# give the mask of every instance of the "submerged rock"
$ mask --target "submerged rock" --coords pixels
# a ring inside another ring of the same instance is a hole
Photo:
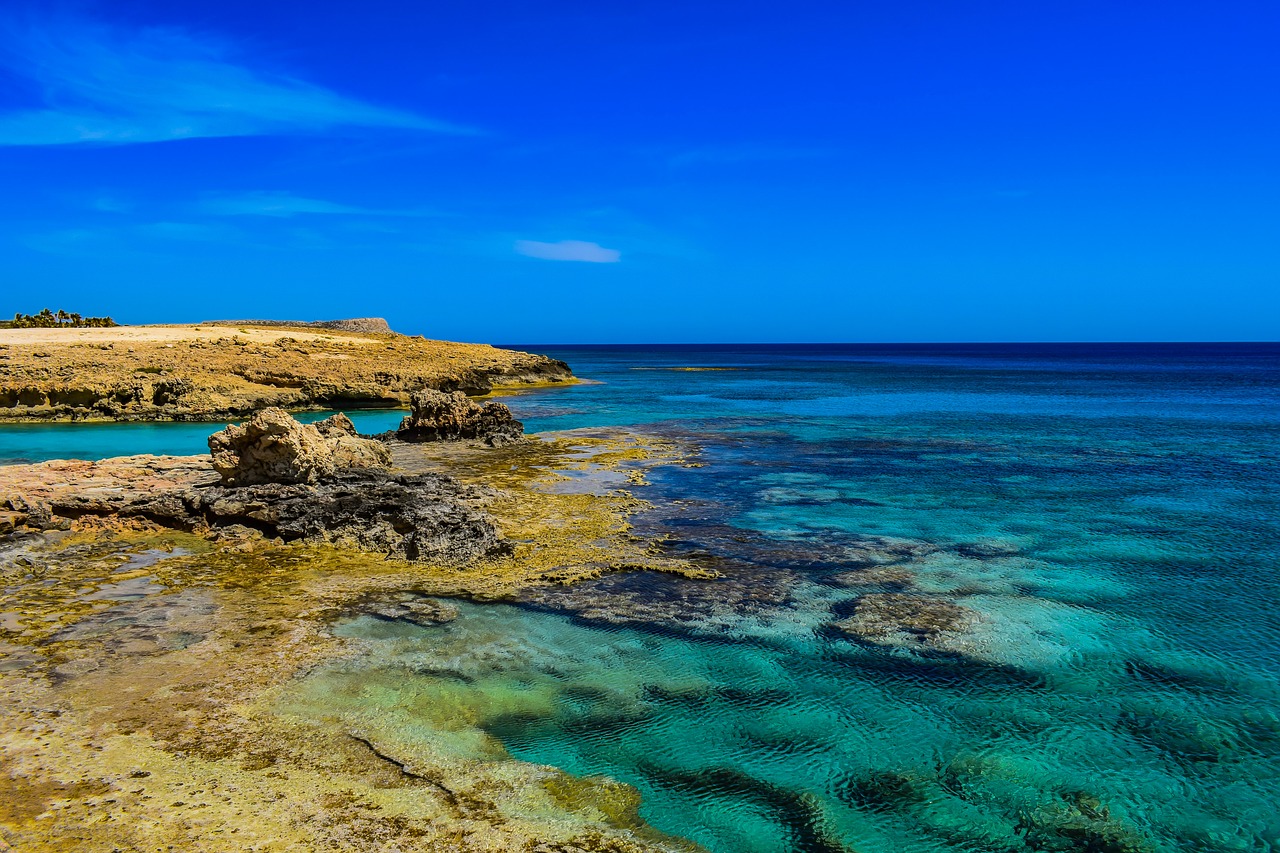
[[[454,621],[459,616],[459,610],[455,605],[413,592],[402,592],[368,600],[353,608],[351,613],[368,615],[383,620],[409,623],[423,627],[429,627]]]
[[[955,544],[951,549],[962,556],[974,559],[991,559],[1014,556],[1022,553],[1022,549],[1014,543],[997,540],[987,540],[983,541]]]
[[[404,418],[396,435],[406,441],[426,441],[478,439],[495,446],[520,441],[523,436],[523,424],[514,418],[509,408],[503,404],[491,401],[481,405],[473,401],[460,391],[445,393],[430,389],[413,392],[411,399],[411,414]]]
[[[380,442],[360,437],[351,421],[342,413],[315,424],[302,424],[280,408],[268,408],[259,412],[243,424],[231,426],[209,437],[208,443],[213,459],[213,466],[221,476],[223,483],[244,486],[269,483],[313,483],[344,470],[389,467],[391,460],[390,453]]]
[[[978,621],[978,612],[944,599],[903,593],[876,593],[858,597],[853,615],[833,623],[837,629],[861,640],[879,645],[932,648],[950,651],[961,651],[962,644],[956,641],[968,633]]]

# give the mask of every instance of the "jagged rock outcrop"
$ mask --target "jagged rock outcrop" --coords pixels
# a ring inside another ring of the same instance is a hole
[[[206,535],[239,548],[254,548],[253,540],[265,539],[351,547],[411,561],[461,563],[510,550],[488,515],[477,507],[491,498],[489,491],[437,473],[394,475],[388,470],[392,455],[382,442],[360,437],[349,419],[340,414],[314,424],[302,424],[281,409],[266,409],[242,425],[232,426],[208,438],[213,458],[136,456],[92,462],[66,460],[0,469],[0,537],[31,530],[66,529],[81,521],[109,525],[157,525]]]
[[[268,407],[243,424],[230,426],[208,438],[213,466],[221,476],[224,484],[235,485],[315,483],[338,472],[355,469],[386,468],[391,462],[390,452],[380,442],[360,437],[351,421],[342,413],[315,424],[302,424],[282,409]]]
[[[172,503],[154,508],[160,512],[173,508],[175,522],[216,527],[239,525],[259,531],[268,538],[351,547],[411,561],[468,562],[481,556],[505,553],[508,548],[487,515],[465,504],[463,499],[480,497],[475,491],[443,475],[429,474],[391,476],[372,470],[351,470],[315,484],[267,484],[187,490],[177,495],[182,509]]]
[[[443,474],[394,475],[378,468],[340,471],[317,483],[270,483],[236,487],[221,485],[207,458],[138,456],[91,462],[68,460],[0,468],[0,520],[6,522],[0,536],[29,531],[64,529],[86,524],[128,527],[135,524],[150,524],[209,536],[217,541],[270,540],[351,547],[405,560],[463,564],[482,556],[507,553],[509,546],[499,535],[491,518],[480,507],[490,496],[487,489],[463,484]]]
[[[477,439],[494,446],[522,440],[523,436],[523,424],[514,418],[509,408],[503,404],[491,401],[481,405],[470,399],[460,391],[445,393],[429,389],[413,392],[411,399],[411,414],[404,418],[396,435],[405,441],[427,441]]]

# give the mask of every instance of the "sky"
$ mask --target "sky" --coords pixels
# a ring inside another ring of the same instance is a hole
[[[1274,2],[918,2],[442,2],[243,0],[70,2],[0,2],[0,314],[62,308],[132,323],[384,316],[399,331],[444,339],[531,343],[1179,340],[1276,340],[1280,333],[1280,9]]]

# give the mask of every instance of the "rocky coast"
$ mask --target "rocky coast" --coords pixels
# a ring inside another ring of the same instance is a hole
[[[782,693],[748,665],[723,688],[645,667],[695,634],[754,637],[765,649],[776,640],[779,613],[843,655],[908,656],[934,666],[1000,663],[982,641],[996,623],[929,580],[930,566],[1016,559],[1017,547],[993,540],[947,543],[862,534],[824,543],[744,535],[714,504],[714,490],[695,500],[642,500],[663,491],[659,480],[698,472],[709,437],[580,429],[529,438],[505,404],[420,387],[397,431],[363,436],[343,414],[307,425],[276,407],[209,435],[207,456],[144,456],[0,466],[0,760],[0,841],[22,850],[114,850],[694,851],[697,845],[656,831],[641,815],[641,791],[608,776],[571,775],[559,759],[524,759],[503,733],[559,714],[542,684],[603,643],[628,660],[620,684],[583,670],[565,695],[602,706],[569,724],[583,739],[648,723],[642,706],[754,705]],[[842,849],[814,802],[717,770],[713,781],[776,810],[811,849]],[[586,648],[574,648],[572,631],[548,637],[519,629],[546,617],[591,626]],[[696,771],[677,765],[661,771],[673,786],[707,784]],[[775,487],[770,499],[803,501],[803,487]],[[1100,818],[1088,832],[1113,832]],[[655,756],[670,747],[656,735]]]
[[[4,586],[0,729],[0,839],[20,850],[271,850],[666,851],[695,849],[648,827],[637,813],[637,792],[609,778],[580,778],[511,759],[498,741],[460,718],[449,726],[473,745],[464,753],[436,738],[410,738],[379,723],[304,717],[290,711],[292,685],[312,668],[362,654],[361,642],[334,634],[335,620],[363,615],[393,624],[445,624],[457,614],[449,599],[503,600],[532,587],[564,584],[640,567],[705,577],[706,571],[660,553],[655,542],[635,534],[630,520],[645,506],[629,490],[651,466],[682,462],[675,447],[638,436],[575,433],[544,440],[524,439],[506,407],[428,395],[406,420],[404,437],[364,438],[341,415],[309,426],[273,409],[210,437],[211,456],[121,458],[92,462],[65,460],[0,468],[0,582]],[[423,431],[452,435],[463,424],[469,437],[426,442]]]
[[[124,326],[108,328],[0,328],[0,422],[84,420],[148,421],[153,420],[230,420],[273,405],[295,411],[346,408],[387,408],[408,405],[410,393],[426,388],[483,395],[495,388],[572,382],[569,366],[548,357],[482,345],[445,342],[396,334],[380,319],[309,324],[255,321],[190,325]]]

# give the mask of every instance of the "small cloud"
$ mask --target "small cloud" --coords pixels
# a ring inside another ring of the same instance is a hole
[[[288,217],[304,214],[362,216],[407,217],[434,216],[434,212],[422,210],[398,210],[367,208],[339,203],[326,200],[297,196],[287,192],[273,191],[256,191],[247,193],[209,195],[200,202],[199,211],[204,214],[224,216],[255,216]]]
[[[206,137],[224,137],[323,132],[335,127],[383,127],[447,133],[468,133],[472,131],[405,111],[366,103],[286,75],[252,69],[236,59],[231,44],[167,27],[125,31],[65,16],[26,28],[0,19],[0,65],[34,82],[43,94],[41,108],[0,113],[0,145],[25,146],[80,144],[118,145]]]
[[[620,261],[620,250],[605,248],[594,242],[568,240],[552,243],[527,240],[518,240],[515,244],[515,251],[523,255],[539,259],[596,263],[615,263]]]

